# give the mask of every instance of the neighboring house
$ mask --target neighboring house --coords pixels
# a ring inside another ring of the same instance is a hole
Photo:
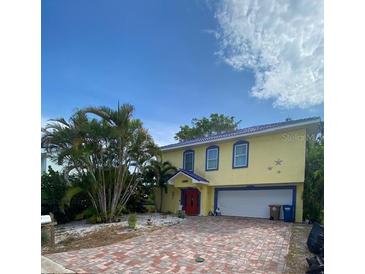
[[[303,212],[303,202],[302,197],[304,184],[306,140],[309,134],[313,139],[320,124],[320,118],[315,117],[256,126],[204,137],[165,146],[161,147],[163,161],[169,161],[180,169],[169,181],[168,192],[164,193],[162,211],[176,212],[180,207],[189,215],[207,215],[219,208],[221,215],[269,218],[269,205],[274,204],[287,205],[294,205],[295,221],[301,223]],[[156,191],[156,203],[159,204],[160,194]]]
[[[46,149],[41,148],[41,174],[48,171],[48,167],[51,166],[54,171],[61,171],[63,167],[53,162],[47,154],[48,153],[44,150]]]

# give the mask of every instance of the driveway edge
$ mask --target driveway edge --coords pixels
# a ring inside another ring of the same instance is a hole
[[[44,256],[42,256],[41,259],[41,273],[75,273],[74,271],[67,269],[61,265]]]

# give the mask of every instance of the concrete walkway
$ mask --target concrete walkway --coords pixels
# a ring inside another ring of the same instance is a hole
[[[42,256],[41,259],[41,273],[76,273],[72,271],[63,267],[63,266],[57,263],[46,257]]]

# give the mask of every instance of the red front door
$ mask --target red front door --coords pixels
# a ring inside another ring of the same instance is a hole
[[[199,213],[199,191],[196,189],[189,189],[185,190],[185,211],[187,215],[198,215]]]

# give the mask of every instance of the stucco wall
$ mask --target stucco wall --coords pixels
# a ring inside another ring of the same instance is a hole
[[[209,186],[192,184],[191,181],[185,182],[187,178],[183,176],[179,176],[175,181],[175,186],[169,186],[169,192],[164,196],[165,202],[164,201],[163,211],[177,212],[180,201],[180,188],[185,187],[196,187],[201,191],[202,215],[207,215],[209,211],[214,209],[214,187],[246,185],[288,184],[297,186],[296,205],[296,222],[302,221],[303,207],[303,200],[302,200],[305,169],[305,155],[306,129],[298,129],[280,133],[250,137],[215,143],[213,144],[219,146],[219,169],[216,171],[206,171],[205,166],[206,148],[214,143],[169,151],[164,151],[162,155],[163,160],[168,160],[174,165],[179,168],[183,168],[183,151],[190,149],[195,151],[194,162],[194,172],[199,175],[209,180]],[[233,144],[239,140],[244,140],[249,142],[248,168],[232,169]],[[157,206],[159,201],[159,191],[156,195],[156,200]],[[281,164],[277,165],[275,161],[281,160]]]
[[[208,215],[209,210],[214,210],[211,206],[211,198],[209,192],[209,187],[205,185],[192,183],[191,179],[188,178],[180,174],[175,180],[174,186],[169,185],[167,193],[163,192],[163,203],[162,212],[168,212],[176,213],[179,209],[181,194],[181,189],[186,188],[195,188],[199,190],[200,194],[200,215],[204,215],[204,216]],[[157,208],[159,208],[160,202],[160,190],[155,188],[155,201]]]
[[[206,171],[205,166],[206,148],[213,144],[208,144],[170,151],[164,151],[162,156],[164,160],[168,160],[174,165],[179,168],[183,168],[183,152],[188,149],[192,149],[195,153],[194,166],[194,172],[199,175],[209,180],[209,185],[214,186],[252,184],[285,183],[296,183],[304,181],[305,153],[305,137],[306,133],[305,128],[293,131],[276,134],[252,137],[219,143],[213,143],[219,146],[219,170],[215,171]],[[245,140],[249,142],[248,168],[232,169],[233,144],[239,140]],[[282,160],[281,165],[276,165],[275,160]]]
[[[201,215],[207,216],[209,211],[214,211],[214,203],[215,187],[213,187],[202,185],[197,185],[190,182],[182,183],[181,179],[186,180],[188,179],[182,177],[180,180],[177,180],[177,184],[179,187],[169,186],[167,193],[163,192],[163,204],[162,211],[176,213],[179,208],[181,191],[180,187],[191,187],[196,188],[200,191],[201,195]],[[303,183],[296,184],[297,194],[296,192],[296,197],[295,222],[301,222],[303,217],[303,202],[302,198],[303,192]],[[159,208],[160,198],[160,193],[159,189],[155,189],[155,197],[156,207]]]
[[[163,197],[162,212],[169,212],[176,213],[179,208],[180,193],[180,189],[176,188],[172,186],[168,186],[167,193],[163,190]],[[160,206],[160,189],[156,187],[155,192],[155,204],[157,209],[159,210]]]

